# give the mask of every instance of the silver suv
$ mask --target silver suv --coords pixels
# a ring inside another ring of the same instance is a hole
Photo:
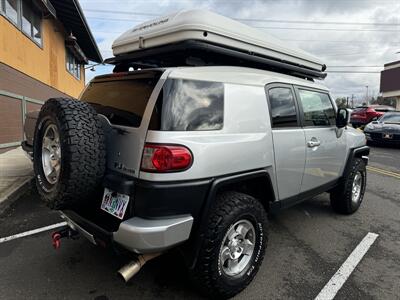
[[[51,208],[58,209],[70,228],[54,234],[55,247],[59,246],[59,239],[79,232],[95,244],[125,251],[132,257],[132,261],[120,270],[120,274],[128,281],[146,261],[172,248],[180,249],[194,282],[202,292],[213,297],[230,297],[245,288],[254,277],[262,262],[268,238],[268,215],[324,192],[329,192],[332,206],[337,213],[353,214],[362,202],[366,184],[366,167],[369,152],[364,134],[346,125],[350,116],[345,109],[337,109],[325,86],[311,81],[283,74],[249,68],[208,66],[210,67],[179,67],[150,69],[99,76],[90,82],[78,101],[70,99],[49,99],[38,113],[28,115],[24,148],[33,155],[38,192]]]

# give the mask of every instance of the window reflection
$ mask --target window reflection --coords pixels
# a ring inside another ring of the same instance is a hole
[[[176,79],[171,79],[166,81],[163,91],[162,125],[160,130],[177,131],[212,130],[218,130],[223,128],[223,106],[224,88],[222,83]]]
[[[278,87],[269,89],[268,94],[271,107],[272,121],[273,127],[293,127],[298,125],[297,120],[296,110],[294,98],[291,88]]]
[[[336,124],[336,115],[328,94],[319,92],[300,89],[299,92],[304,115],[304,120],[305,126],[328,126]]]

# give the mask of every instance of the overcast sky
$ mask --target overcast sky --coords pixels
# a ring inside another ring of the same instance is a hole
[[[369,85],[369,95],[376,96],[379,92],[380,73],[330,73],[329,71],[346,71],[377,72],[383,69],[383,64],[391,61],[400,60],[400,54],[396,54],[400,49],[400,0],[284,0],[280,1],[256,0],[210,0],[206,1],[184,0],[121,0],[117,1],[107,0],[80,0],[81,5],[104,58],[112,56],[111,46],[114,39],[127,30],[145,21],[151,20],[157,16],[185,9],[204,8],[232,18],[247,20],[242,22],[265,31],[285,41],[290,45],[296,46],[313,54],[322,59],[328,67],[328,75],[324,82],[331,90],[333,97],[350,96],[354,94],[356,100],[361,101],[366,97],[366,86]],[[87,78],[112,71],[109,67],[97,67],[95,72],[87,71]]]

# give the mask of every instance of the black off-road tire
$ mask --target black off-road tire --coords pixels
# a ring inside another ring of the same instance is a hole
[[[267,215],[265,210],[259,201],[248,195],[236,192],[225,192],[218,196],[209,218],[207,230],[194,269],[190,271],[191,278],[194,284],[203,295],[217,299],[223,299],[232,297],[244,289],[252,280],[255,276],[263,260],[267,243],[268,236],[267,229]],[[242,272],[234,276],[228,276],[222,271],[219,256],[220,251],[225,236],[229,229],[238,221],[243,219],[250,221],[254,227],[256,239],[252,257],[247,266]]]
[[[97,193],[105,172],[106,162],[106,146],[105,137],[101,123],[94,108],[90,104],[76,100],[67,98],[51,98],[43,105],[38,118],[35,130],[34,143],[34,171],[36,179],[36,183],[39,194],[49,207],[53,209],[60,209],[72,207],[78,204],[82,204]],[[43,136],[46,128],[52,124],[58,128],[60,138],[61,154],[61,165],[60,174],[57,181],[53,184],[48,181],[44,175],[42,164],[42,148]]]
[[[331,190],[330,197],[331,205],[334,211],[341,214],[351,214],[357,211],[361,204],[362,203],[365,191],[367,178],[366,165],[364,161],[360,158],[354,158],[351,165],[350,170],[346,178],[344,178],[342,183],[332,191]],[[353,182],[355,177],[358,172],[360,172],[362,176],[361,194],[357,202],[355,204],[352,200],[352,194]]]

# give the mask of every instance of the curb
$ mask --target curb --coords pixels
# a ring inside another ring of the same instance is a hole
[[[13,203],[33,187],[34,179],[34,177],[27,179],[14,189],[6,196],[2,198],[0,198],[0,213],[2,213]]]

